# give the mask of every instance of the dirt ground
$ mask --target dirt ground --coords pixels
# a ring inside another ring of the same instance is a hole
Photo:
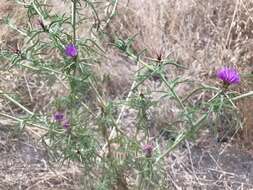
[[[209,136],[205,136],[205,141],[204,139],[200,142],[194,144],[186,143],[185,151],[182,151],[179,153],[172,154],[169,159],[171,164],[169,167],[169,172],[173,186],[177,189],[203,189],[207,190],[232,189],[253,189],[253,157],[251,153],[245,151],[238,148],[233,147],[230,143],[218,143]]]
[[[81,175],[79,170],[76,165],[68,166],[63,166],[59,168],[56,163],[50,163],[47,152],[31,135],[23,131],[19,130],[17,126],[9,125],[5,123],[3,126],[3,119],[0,123],[0,156],[1,154],[0,163],[0,189],[3,190],[76,190],[80,189],[81,185],[79,180]]]
[[[206,190],[233,189],[253,189],[253,156],[248,152],[234,147],[229,143],[218,143],[210,136],[205,136],[204,140],[197,143],[186,142],[184,147],[172,153],[168,157],[168,162],[167,169],[171,184],[171,189],[195,189]],[[0,190],[77,190],[86,189],[81,180],[81,172],[76,163],[71,166],[64,166],[58,167],[58,164],[51,162],[45,149],[39,144],[37,140],[31,137],[31,135],[23,131],[18,130],[18,126],[9,125],[1,121],[0,128]]]
[[[136,50],[148,49],[150,56],[154,56],[156,51],[162,48],[166,49],[165,53],[171,55],[174,59],[190,68],[183,74],[186,79],[195,76],[194,80],[199,81],[204,80],[213,83],[214,71],[222,65],[234,65],[241,71],[248,73],[253,71],[252,63],[253,37],[252,33],[253,19],[253,1],[239,0],[226,0],[222,1],[214,0],[181,0],[173,1],[169,0],[145,1],[130,0],[121,2],[119,8],[119,15],[113,21],[113,25],[107,28],[109,34],[116,34],[122,36],[130,36],[141,31],[141,35],[137,39],[134,46]],[[198,142],[187,142],[181,147],[169,155],[167,168],[171,189],[184,189],[217,190],[221,189],[246,190],[253,189],[253,162],[252,143],[253,137],[248,132],[239,139],[230,138],[225,142],[220,142],[210,133],[204,133]],[[21,130],[20,126],[0,117],[0,190],[7,190],[80,190],[85,188],[81,181],[81,174],[77,164],[60,167],[49,159],[47,152],[39,142],[38,138],[30,134],[28,130]],[[11,75],[7,73],[1,73],[0,84],[1,89],[8,89],[8,91],[21,92],[29,108],[36,110],[41,107],[45,108],[51,101],[50,96],[55,89],[40,90],[46,88],[43,84],[36,86],[32,76],[13,71]],[[106,60],[100,71],[111,74],[112,80],[107,83],[108,94],[113,97],[121,97],[130,88],[132,75],[137,68],[113,50],[108,50],[111,60]],[[253,101],[250,99],[238,105],[243,114],[245,124],[249,130],[253,131],[252,113],[253,109]],[[165,107],[174,107],[167,104],[161,106],[158,115],[153,119],[157,121],[157,127],[162,128],[164,123],[173,115],[172,111],[164,112]],[[9,13],[15,16],[21,13],[11,2],[4,1],[0,6],[0,17]],[[1,23],[0,37],[1,41],[1,47],[14,41],[12,32]],[[253,90],[252,79],[244,78],[240,91]],[[9,105],[1,99],[0,105],[1,111],[10,111]],[[65,6],[58,6],[58,1],[54,0],[53,5],[57,4],[58,10]],[[179,74],[172,70],[168,72],[173,76]],[[33,87],[30,93],[27,88],[27,83]],[[131,123],[130,116],[126,116],[127,124]],[[245,140],[248,144],[247,148],[242,148]],[[34,99],[30,99],[29,93],[33,94]],[[22,23],[20,16],[16,23]],[[186,91],[187,87],[178,90]],[[34,94],[40,94],[39,98]],[[120,72],[125,71],[124,75]]]

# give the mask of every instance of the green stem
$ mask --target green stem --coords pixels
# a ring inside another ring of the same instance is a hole
[[[176,100],[184,111],[186,111],[185,107],[183,103],[179,97],[176,93],[172,88],[168,82],[165,78],[163,74],[160,74],[161,78],[165,84],[171,92],[173,96],[174,96]]]
[[[176,99],[176,100],[180,105],[182,109],[186,111],[185,107],[183,103],[176,93],[175,92],[171,87],[167,80],[165,78],[163,74],[160,74],[160,76],[163,81],[169,89],[173,95]],[[139,62],[147,68],[153,71],[154,71],[153,67],[146,63],[140,60],[134,55],[129,52],[127,52],[127,53],[131,59],[132,59]]]
[[[243,94],[233,98],[230,99],[233,100],[233,101],[241,99],[246,97],[253,96],[253,91],[251,91],[245,94]]]
[[[49,128],[41,126],[42,125],[35,124],[28,121],[23,120],[19,118],[9,115],[5,113],[0,113],[0,116],[2,116],[6,118],[8,118],[16,122],[23,123],[25,123],[33,127],[34,127],[45,130],[46,131],[50,130],[49,129]],[[54,130],[52,131],[55,132],[59,134],[60,134],[62,133]]]
[[[189,131],[184,131],[186,132],[183,132],[178,136],[173,144],[160,156],[156,159],[155,164],[156,164],[162,159],[170,152],[180,143],[187,138],[187,137],[189,133]],[[206,118],[208,114],[207,112],[206,114],[205,114],[196,121],[193,125],[195,127],[199,126]]]
[[[187,138],[188,132],[187,130],[186,132],[184,132],[180,134],[172,145],[159,157],[157,158],[155,163],[157,163],[162,159],[172,150],[181,142],[185,139]],[[199,126],[206,118],[208,114],[210,111],[209,109],[209,112],[200,117],[193,125],[195,127]],[[253,91],[251,91],[249,92],[233,98],[230,99],[232,100],[239,100],[239,99],[251,96],[253,96]],[[209,100],[209,102],[216,98],[218,96],[223,92],[221,91],[220,91],[215,95],[214,96],[214,97]],[[197,129],[198,131],[198,128]]]
[[[217,88],[205,85],[202,84],[201,87],[198,88],[193,90],[193,91],[189,93],[186,97],[182,99],[182,102],[184,102],[188,100],[192,95],[199,91],[204,90],[218,91],[220,89]]]
[[[225,93],[224,94],[225,96],[229,101],[233,107],[234,109],[238,109],[237,108],[230,97]]]
[[[40,8],[37,3],[39,2],[35,1],[31,3],[33,4],[32,5],[34,9],[37,13],[42,19],[44,22],[44,16],[40,9]],[[36,3],[35,4],[35,2],[36,2]]]
[[[156,159],[155,164],[156,164],[162,159],[172,150],[181,142],[186,138],[187,134],[187,132],[184,132],[182,133],[178,136],[173,144],[160,156]]]
[[[32,115],[33,117],[34,113],[29,110],[25,107],[10,96],[2,91],[0,89],[0,94],[1,94],[10,101],[15,104],[30,115]]]
[[[209,101],[208,99],[208,103],[212,102],[215,98],[216,100],[216,96],[217,97],[224,92],[222,91],[224,90],[222,90],[218,91]]]
[[[118,2],[118,0],[115,0],[113,8],[110,15],[102,28],[102,31],[106,28],[110,21],[113,17],[115,14],[117,8]]]
[[[76,24],[77,8],[77,0],[72,0],[72,20],[73,34],[73,38],[72,40],[74,45],[76,45]],[[76,58],[75,56],[74,61],[73,76],[75,76],[77,72],[77,56]],[[71,86],[71,90],[73,90],[72,88]]]
[[[76,41],[76,15],[77,11],[75,10],[77,10],[76,5],[77,7],[77,0],[72,0],[72,20],[73,34],[73,42],[75,45]]]
[[[187,96],[182,99],[182,102],[184,102],[188,100],[191,96],[197,92],[202,90],[206,88],[202,87],[201,87],[196,89],[195,89],[187,95]]]
[[[118,128],[118,126],[125,111],[127,107],[125,104],[121,109],[117,119],[114,123],[115,125],[112,130],[109,136],[109,140],[111,140],[115,138],[117,134],[117,131],[121,131],[120,126]],[[129,101],[132,96],[137,83],[138,82],[134,79],[134,80],[131,86],[128,94],[125,100],[127,102]],[[108,144],[105,144],[102,149],[102,150],[106,150],[104,149],[106,148]],[[137,63],[137,67],[139,67],[138,61]],[[134,78],[137,76],[138,72],[137,73]]]

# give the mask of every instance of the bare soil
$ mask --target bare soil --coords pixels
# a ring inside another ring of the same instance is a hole
[[[210,137],[205,136],[205,139],[198,143],[190,144],[192,143],[186,143],[185,151],[181,151],[181,153],[177,154],[172,154],[169,160],[170,165],[169,168],[169,173],[171,177],[173,186],[177,189],[204,189],[208,190],[231,189],[253,189],[253,154],[244,150],[237,148],[233,146],[229,143],[219,143]]]
[[[222,1],[212,0],[180,0],[176,1],[162,0],[153,1],[131,0],[129,1],[121,1],[119,8],[119,14],[113,21],[112,26],[107,28],[109,34],[116,34],[124,37],[131,36],[141,31],[134,45],[136,51],[147,48],[150,56],[155,56],[156,52],[163,48],[166,49],[165,53],[182,64],[190,67],[190,69],[181,74],[186,78],[194,76],[194,80],[214,83],[214,71],[221,66],[226,65],[236,66],[242,72],[249,73],[253,71],[252,62],[253,39],[252,32],[253,0],[226,0]],[[172,189],[198,189],[202,190],[234,189],[248,190],[253,189],[253,158],[252,154],[253,126],[252,116],[253,102],[251,98],[250,100],[239,102],[238,106],[242,112],[246,129],[240,137],[232,141],[230,136],[226,143],[219,142],[210,133],[204,134],[198,142],[186,142],[184,147],[177,150],[169,155],[167,168],[170,179]],[[80,179],[80,172],[76,165],[59,167],[50,160],[46,150],[38,142],[38,138],[25,129],[21,129],[19,125],[0,119],[0,190],[7,190],[73,190],[83,190]],[[0,84],[1,89],[6,89],[10,92],[21,93],[25,103],[35,110],[41,107],[45,108],[49,104],[52,92],[42,83],[36,86],[33,77],[24,78],[26,74],[14,71],[10,73],[1,73]],[[109,50],[108,56],[112,58],[105,61],[99,69],[100,73],[109,73],[112,79],[105,85],[108,95],[114,98],[123,96],[128,91],[135,68],[133,64],[124,59],[113,50]],[[157,117],[153,118],[158,128],[162,128],[164,123],[174,115],[173,109],[165,112],[168,108],[174,107],[166,102],[157,111]],[[11,1],[4,1],[0,6],[0,16],[10,14],[18,18],[16,23],[22,23],[22,10],[15,7]],[[0,34],[1,42],[1,47],[13,43],[19,39],[14,38],[15,34],[1,24]],[[239,90],[242,92],[253,89],[252,78],[248,79],[245,78]],[[10,105],[1,99],[0,105],[1,111],[8,109],[13,111]],[[167,72],[173,77],[179,73],[171,70]],[[58,1],[53,1],[59,9],[66,6],[62,4],[58,6]],[[33,87],[34,91],[30,92],[27,88],[27,84]],[[131,118],[126,118],[126,124],[131,124]],[[38,98],[39,92],[48,92]],[[183,88],[179,91],[184,92],[188,88]],[[242,148],[246,142],[248,148]],[[35,98],[31,100],[29,93]]]
[[[29,134],[24,131],[19,130],[19,127],[10,125],[4,125],[0,124],[0,156],[1,154],[0,163],[0,189],[3,190],[72,190],[76,190],[80,189],[80,171],[73,166],[63,166],[59,168],[56,163],[49,162],[49,158],[46,150]]]

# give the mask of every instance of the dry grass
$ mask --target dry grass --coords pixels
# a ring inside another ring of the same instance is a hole
[[[9,120],[1,116],[0,127],[0,148],[1,156],[0,163],[1,167],[0,178],[0,189],[8,190],[19,189],[35,190],[36,189],[47,190],[51,189],[56,190],[58,189],[75,190],[79,189],[81,184],[80,179],[81,173],[75,164],[69,167],[65,166],[58,168],[56,164],[51,165],[48,161],[49,161],[46,150],[38,143],[40,137],[43,132],[35,128],[26,127],[22,131],[20,125]],[[22,104],[32,111],[39,112],[48,112],[52,110],[49,106],[53,99],[55,97],[66,94],[66,92],[61,83],[57,83],[50,88],[44,78],[36,74],[24,70],[14,69],[7,71],[4,68],[5,62],[1,63],[0,89],[13,95],[19,99]],[[25,12],[20,6],[16,6],[12,1],[2,1],[0,7],[0,24],[1,28],[0,35],[0,47],[4,49],[7,48],[14,47],[18,44],[22,45],[22,36],[12,30],[3,24],[3,17],[9,15],[15,19],[13,21],[19,26],[23,26]],[[21,109],[2,98],[0,100],[0,110],[14,115],[21,113]]]
[[[81,184],[80,179],[81,174],[79,169],[75,163],[69,166],[65,166],[57,167],[57,164],[51,162],[50,164],[47,152],[38,142],[38,136],[34,136],[43,132],[36,129],[32,129],[22,131],[20,127],[16,124],[9,120],[7,120],[1,117],[0,126],[0,149],[1,153],[0,166],[0,189],[10,190],[15,189],[23,189],[32,190],[39,189],[43,190],[56,189],[76,190],[79,189]]]
[[[168,68],[168,75],[173,78],[180,74],[185,78],[194,80],[196,82],[216,83],[215,78],[215,70],[225,65],[236,66],[242,73],[251,73],[253,69],[252,61],[253,41],[253,0],[155,0],[121,0],[118,9],[118,14],[106,29],[109,36],[113,39],[115,35],[125,38],[138,34],[133,47],[137,52],[147,48],[146,56],[154,57],[161,49],[172,58],[190,69],[181,71]],[[1,73],[0,84],[1,89],[19,94],[20,98],[24,104],[34,111],[49,111],[48,105],[50,105],[52,98],[64,94],[58,84],[50,90],[42,78],[32,74],[15,70],[11,73]],[[190,161],[189,156],[191,152],[185,151],[170,156],[168,169],[171,183],[177,189],[181,189],[180,184],[183,180],[185,188],[200,189],[208,189],[210,184],[218,183],[214,189],[224,189],[235,188],[228,185],[229,181],[237,183],[235,178],[231,178],[232,172],[225,172],[226,168],[219,168],[216,162],[212,168],[203,172],[205,173],[215,170],[221,175],[206,179],[202,178],[203,168],[190,164],[186,166],[185,162]],[[70,175],[63,167],[61,175],[55,174],[48,170],[44,171],[33,170],[34,165],[21,161],[22,157],[17,157],[12,149],[4,161],[12,156],[16,165],[3,172],[0,177],[1,185],[10,189],[18,187],[17,185],[24,185],[21,189],[27,187],[31,189],[50,189],[50,183],[66,184],[66,187],[51,187],[62,189],[78,188],[69,182],[65,183],[63,178]],[[97,70],[102,75],[110,75],[103,86],[105,96],[113,98],[121,98],[125,96],[130,88],[133,75],[136,70],[136,66],[109,47],[107,57]],[[239,102],[238,106],[242,113],[246,127],[242,135],[248,147],[252,148],[253,130],[253,98]],[[172,121],[175,117],[177,112],[176,106],[167,101],[162,102],[158,110],[154,110],[153,119],[155,125],[159,128],[165,127],[168,120]],[[7,13],[14,15],[17,23],[22,25],[22,9],[15,7],[12,2],[4,1],[0,6],[0,17]],[[1,47],[14,44],[22,40],[1,24],[1,31],[0,35]],[[238,90],[242,92],[253,89],[253,83],[252,78],[243,77],[243,84]],[[18,112],[14,106],[2,101],[0,107],[12,112]],[[133,125],[132,121],[134,116],[130,113],[123,123],[128,126]],[[246,189],[250,189],[251,183],[241,180],[237,188],[244,184]],[[186,85],[177,90],[182,94],[192,87]],[[164,87],[157,87],[157,84],[149,83],[150,88],[157,90]],[[60,11],[64,5],[58,6],[58,0],[53,0],[51,4],[56,5]],[[19,166],[24,169],[18,173],[22,177],[16,177]],[[181,175],[184,174],[180,181],[175,181]],[[84,30],[79,32],[83,35],[88,31]],[[209,148],[204,147],[203,150],[207,149],[214,154]],[[73,169],[72,175],[77,171]],[[195,151],[194,155],[200,155]],[[31,178],[31,172],[35,175]],[[220,181],[213,178],[218,177]],[[5,175],[8,171],[11,174]],[[235,172],[233,176],[239,174]],[[159,96],[155,93],[154,97]],[[26,182],[29,177],[30,181]],[[57,182],[49,182],[52,180]]]
[[[253,9],[253,1],[239,0],[227,0],[221,1],[211,0],[180,0],[170,1],[166,0],[148,1],[140,1],[131,0],[127,1],[121,1],[119,8],[118,15],[108,29],[108,34],[115,35],[125,38],[138,34],[133,47],[137,52],[147,48],[147,56],[156,57],[156,53],[163,49],[167,55],[189,68],[183,72],[169,68],[167,72],[170,77],[174,78],[180,73],[185,78],[193,80],[196,82],[216,83],[215,73],[218,68],[225,66],[230,66],[237,67],[243,74],[249,74],[253,71],[252,62],[252,53]],[[246,128],[247,131],[253,130],[251,112],[253,100],[250,98],[237,104],[243,115]],[[243,77],[239,91],[244,92],[248,90],[252,90],[253,85],[252,78]],[[174,107],[172,105],[162,103],[165,107],[163,111],[163,105],[158,115],[167,119],[173,110],[166,111],[166,107]],[[185,92],[191,88],[191,86],[183,86],[177,91]],[[114,70],[111,72],[116,73],[121,71]],[[252,139],[252,136],[247,138]]]
[[[120,2],[118,15],[107,29],[112,40],[115,35],[125,38],[138,34],[135,40],[133,47],[135,51],[140,51],[147,48],[146,56],[156,57],[156,53],[163,49],[167,55],[189,68],[189,69],[183,72],[169,68],[167,72],[170,77],[175,77],[179,74],[182,74],[184,78],[191,79],[197,82],[205,81],[203,82],[219,85],[216,81],[215,73],[218,68],[225,66],[231,66],[236,67],[244,74],[250,74],[253,70],[252,59],[253,5],[253,1],[239,0],[226,0],[222,1],[212,0],[174,0],[140,1],[131,0]],[[248,183],[251,177],[243,179],[239,177],[243,167],[240,162],[230,161],[229,158],[234,159],[233,154],[239,160],[247,159],[247,167],[252,168],[252,157],[241,152],[236,151],[234,147],[226,151],[226,148],[220,148],[213,142],[214,138],[205,143],[213,146],[213,150],[209,147],[201,147],[201,151],[206,151],[212,156],[220,151],[225,150],[213,160],[214,164],[207,169],[205,164],[200,167],[195,165],[184,163],[190,162],[189,156],[185,157],[178,153],[172,154],[169,158],[168,168],[169,172],[170,180],[175,189],[244,189],[252,189],[252,184]],[[252,98],[238,102],[237,106],[240,110],[243,117],[244,128],[236,141],[239,146],[243,145],[252,150],[253,128],[252,112],[253,104]],[[159,128],[167,127],[168,121],[173,121],[177,112],[176,107],[170,102],[162,102],[158,110],[154,110],[152,115],[155,122],[152,124]],[[239,88],[235,89],[241,92],[246,92],[253,89],[252,74],[250,78],[243,75],[242,84]],[[131,126],[134,115],[128,114],[123,123],[127,126]],[[187,151],[186,155],[191,155],[195,157],[202,157],[202,155],[194,151]],[[179,89],[179,93],[184,93],[192,87],[186,85]],[[226,128],[226,126],[217,126],[223,123],[221,118],[220,122],[212,123],[219,128]],[[119,75],[123,72],[114,69],[110,72]],[[151,89],[159,90],[155,84],[149,84]],[[131,69],[136,70],[136,65],[130,65]],[[236,165],[238,166],[238,170],[230,169]],[[205,98],[205,94],[203,94],[199,99]],[[218,165],[222,163],[224,167]],[[115,84],[120,81],[114,81]],[[252,176],[249,172],[247,175]],[[230,144],[224,146],[230,146]]]

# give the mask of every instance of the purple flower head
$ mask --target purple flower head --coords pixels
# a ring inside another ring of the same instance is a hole
[[[47,30],[47,29],[43,21],[44,20],[38,19],[37,21],[37,25],[45,31]]]
[[[62,127],[65,129],[69,129],[70,128],[70,124],[68,120],[65,120],[63,123]]]
[[[72,58],[77,56],[78,52],[77,47],[73,44],[68,44],[65,48],[65,54],[70,57],[72,57]]]
[[[237,73],[236,69],[225,67],[222,69],[218,70],[217,75],[217,77],[223,81],[225,85],[238,84],[240,83],[240,76],[238,72]]]
[[[54,120],[58,122],[61,122],[64,118],[64,113],[60,112],[55,112],[53,115]]]
[[[153,145],[151,144],[145,144],[143,147],[143,151],[146,157],[151,157],[152,155],[153,149]]]

